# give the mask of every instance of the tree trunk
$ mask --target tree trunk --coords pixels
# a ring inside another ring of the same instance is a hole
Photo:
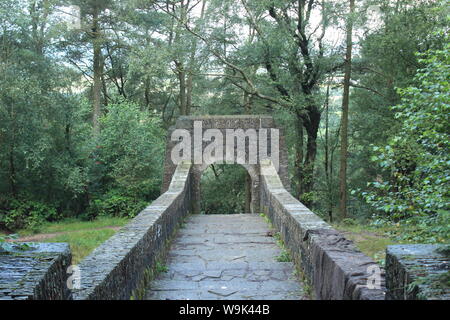
[[[350,13],[347,24],[347,36],[346,43],[347,41],[346,53],[344,83],[344,88],[342,106],[341,133],[340,169],[339,173],[340,193],[340,218],[343,219],[347,217],[347,170],[348,148],[348,119],[349,97],[349,93],[351,73],[352,43],[352,22],[354,10],[354,0],[350,0]]]
[[[15,105],[11,104],[10,109],[10,117],[12,125],[11,132],[11,140],[9,144],[8,160],[9,170],[9,175],[8,177],[11,194],[15,198],[17,197],[16,176],[16,170],[14,152],[15,154],[16,130],[16,114],[14,110],[14,106]]]
[[[9,178],[10,190],[13,197],[15,198],[17,197],[16,178],[16,173],[14,159],[14,141],[12,141],[10,145],[9,156]]]
[[[182,63],[176,60],[177,74],[179,82],[179,103],[180,115],[187,115],[187,111],[186,106],[187,106],[186,101],[186,73],[184,69],[184,67]]]
[[[93,69],[94,73],[93,78],[93,92],[92,90],[93,98],[93,130],[96,137],[100,132],[99,119],[101,115],[101,95],[102,85],[101,81],[102,73],[101,52],[100,35],[100,29],[98,19],[99,19],[98,15],[100,14],[96,10],[93,15],[93,25],[92,29],[93,35]]]
[[[295,180],[297,180],[295,193],[297,198],[300,199],[303,191],[302,187],[303,179],[303,147],[304,149],[303,142],[303,119],[297,114],[296,121],[296,134],[297,136],[295,146],[295,161],[294,159]]]
[[[314,169],[315,161],[317,153],[317,138],[318,132],[321,116],[319,109],[315,106],[308,107],[308,117],[303,119],[304,128],[307,134],[307,138],[306,153],[303,165],[302,193],[301,200],[307,207],[311,207],[313,203],[313,198],[311,192],[313,191],[314,183]]]
[[[325,142],[324,149],[325,153],[324,160],[324,166],[326,181],[327,189],[328,197],[327,195],[328,200],[327,211],[330,222],[333,222],[332,209],[333,209],[332,188],[332,183],[330,166],[329,147],[329,98],[330,84],[328,84],[327,87],[325,102]],[[332,167],[332,162],[331,165]]]
[[[192,104],[192,100],[193,82],[193,76],[191,72],[190,72],[187,77],[186,86],[186,115],[189,115],[191,111]]]

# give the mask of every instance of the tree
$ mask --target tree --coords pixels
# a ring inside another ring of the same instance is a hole
[[[448,209],[449,194],[448,187],[450,180],[450,128],[449,124],[450,104],[450,47],[447,34],[446,44],[442,50],[431,50],[425,54],[420,55],[419,62],[426,66],[419,70],[414,79],[415,85],[398,90],[403,102],[399,105],[394,107],[395,116],[401,123],[401,130],[389,139],[388,144],[375,147],[376,155],[372,159],[383,170],[387,172],[388,179],[371,183],[372,191],[364,194],[366,200],[378,210],[383,211],[391,220],[410,219],[415,223],[423,225],[422,235],[428,233],[427,241],[448,240],[450,216]]]
[[[224,39],[216,36],[217,32],[212,31],[210,35],[198,34],[188,23],[184,23],[185,28],[204,42],[209,50],[225,67],[225,76],[235,85],[252,98],[257,98],[286,109],[294,115],[298,137],[295,147],[296,151],[295,165],[297,186],[296,194],[307,206],[312,203],[312,193],[314,178],[314,165],[317,152],[317,135],[321,118],[321,106],[318,100],[319,87],[326,75],[342,65],[333,51],[327,56],[327,50],[324,43],[324,38],[327,31],[330,17],[334,13],[327,1],[304,0],[296,2],[288,1],[275,2],[271,1],[255,2],[249,3],[243,0],[241,4],[246,14],[247,23],[256,31],[256,42],[250,45],[253,49],[251,59],[245,58],[241,61],[242,54],[250,52],[246,42],[239,50],[232,53],[225,53],[219,44],[233,43],[233,38]],[[266,74],[265,83],[266,91],[261,83],[261,77],[256,73],[247,72],[250,66],[253,71],[261,67],[265,68]],[[322,20],[315,26],[310,18],[314,10],[321,12]],[[306,147],[303,142],[305,133],[306,139]]]
[[[351,69],[352,49],[353,45],[352,40],[353,24],[355,5],[354,0],[350,0],[349,5],[350,10],[347,25],[346,34],[347,32],[346,57],[344,67],[344,85],[342,105],[341,130],[340,129],[341,137],[340,168],[339,176],[340,186],[340,213],[341,219],[346,218],[347,214],[347,163],[348,141],[348,120],[349,98],[349,94],[351,74]]]
[[[1,25],[1,49],[0,66],[2,73],[0,80],[0,169],[1,182],[0,189],[4,197],[0,197],[0,201],[9,201],[13,198],[20,202],[24,199],[47,203],[56,208],[63,205],[71,208],[83,182],[74,178],[78,170],[76,150],[82,140],[76,133],[80,126],[79,113],[74,111],[78,106],[78,101],[71,92],[71,85],[76,77],[73,71],[63,65],[55,54],[56,48],[54,40],[62,36],[62,23],[53,14],[59,1],[5,1],[0,5]]]
[[[60,43],[60,47],[66,49],[68,60],[80,70],[88,79],[92,81],[92,89],[91,93],[92,103],[92,125],[94,137],[99,135],[100,131],[99,119],[102,113],[102,99],[106,104],[107,95],[104,80],[105,59],[106,55],[102,53],[108,40],[107,34],[104,31],[113,19],[110,18],[115,4],[113,0],[77,0],[73,2],[81,8],[82,26],[80,30],[69,31],[69,35]],[[91,66],[81,67],[85,62],[87,54],[92,62]],[[84,45],[88,45],[92,51],[88,53]]]
[[[441,35],[435,32],[447,26],[445,11],[445,1],[424,1],[401,0],[397,1],[367,1],[364,5],[363,9],[376,4],[379,9],[378,22],[375,26],[362,18],[361,23],[363,25],[361,38],[358,42],[359,49],[352,61],[351,102],[351,109],[349,113],[350,124],[349,129],[348,174],[347,178],[349,190],[366,190],[368,181],[373,181],[388,178],[373,163],[370,159],[377,154],[372,149],[373,144],[378,145],[383,144],[400,130],[399,122],[394,116],[395,112],[389,107],[400,103],[400,97],[395,88],[404,87],[411,85],[417,69],[423,67],[415,53],[419,52],[423,53],[432,48],[441,48],[444,41]],[[349,202],[348,212],[355,217],[368,218],[374,213],[374,209],[354,194],[349,196]]]

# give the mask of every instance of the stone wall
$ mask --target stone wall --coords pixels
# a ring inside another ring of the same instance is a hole
[[[261,165],[261,207],[278,230],[286,246],[290,251],[297,266],[301,268],[312,288],[314,299],[325,300],[385,300],[384,274],[375,262],[358,250],[350,240],[345,239],[341,234],[312,212],[285,190],[275,169],[270,161],[263,161]],[[379,289],[371,289],[370,286],[377,284],[374,272],[381,271],[378,275]]]
[[[68,244],[64,243],[26,243],[30,249],[24,250],[17,249],[10,251],[4,251],[0,252],[0,300],[61,300],[70,299],[70,292],[66,284],[68,277],[67,269],[71,262],[71,254]]]
[[[79,264],[81,280],[81,288],[73,291],[73,299],[80,300],[114,300],[118,299],[125,300],[130,299],[133,290],[137,288],[144,278],[144,270],[155,263],[165,249],[168,241],[171,237],[182,219],[190,210],[190,185],[189,181],[191,166],[188,162],[178,165],[174,173],[168,190],[153,202],[117,233],[97,248]]]
[[[388,246],[386,253],[386,284],[387,288],[386,299],[391,300],[450,300],[450,250],[449,245],[417,244],[411,245],[396,245]]]

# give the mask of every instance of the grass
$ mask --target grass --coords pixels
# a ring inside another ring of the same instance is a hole
[[[72,263],[75,264],[79,263],[83,258],[89,254],[98,246],[117,232],[115,230],[106,228],[107,227],[121,227],[131,220],[128,218],[106,217],[101,217],[92,221],[83,221],[75,219],[67,219],[57,222],[44,224],[39,233],[45,234],[52,233],[62,233],[50,238],[43,239],[39,242],[65,242],[69,244],[72,252]],[[36,233],[30,230],[22,230],[18,232],[20,236],[24,236],[36,234]]]
[[[282,239],[281,238],[281,234],[278,232],[277,231],[274,235],[274,239],[275,239],[278,246],[280,247],[281,251],[280,255],[277,256],[276,259],[277,262],[291,262],[292,260],[289,252],[285,246],[285,245]]]
[[[46,223],[39,228],[39,233],[46,233],[69,232],[76,231],[97,229],[105,227],[119,227],[124,225],[131,220],[129,218],[111,217],[100,217],[95,220],[91,221],[84,221],[73,218],[51,223],[49,222]],[[36,231],[24,229],[19,231],[18,234],[21,236],[25,236],[29,235],[36,234]]]
[[[155,268],[157,273],[164,273],[168,272],[168,267],[164,264],[158,261],[156,264]]]
[[[333,227],[345,233],[345,237],[353,241],[360,251],[370,257],[383,266],[385,261],[385,251],[387,246],[402,243],[395,240],[390,236],[393,234],[393,228],[389,227],[390,226],[376,228],[371,226],[353,223],[335,223]]]
[[[103,229],[99,230],[91,230],[75,231],[50,238],[44,240],[41,242],[65,242],[69,244],[71,249],[72,255],[72,264],[77,264],[86,256],[91,253],[94,249],[113,235],[116,231],[109,229]]]

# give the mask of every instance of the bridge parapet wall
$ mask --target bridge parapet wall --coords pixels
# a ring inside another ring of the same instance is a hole
[[[79,264],[81,283],[81,288],[72,291],[73,299],[78,300],[114,300],[119,299],[130,300],[133,290],[137,289],[144,278],[144,272],[149,266],[153,266],[166,249],[167,242],[172,236],[177,226],[190,209],[190,181],[191,163],[182,163],[177,166],[168,190],[137,215],[133,220],[95,250]]]
[[[384,273],[373,260],[358,250],[352,241],[348,240],[286,191],[270,159],[260,163],[261,177],[261,208],[281,234],[282,239],[290,251],[296,265],[301,268],[311,286],[315,299],[324,300],[385,300],[385,292]]]

